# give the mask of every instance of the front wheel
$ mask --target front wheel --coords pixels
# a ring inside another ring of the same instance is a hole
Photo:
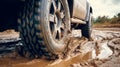
[[[30,54],[34,56],[34,57],[43,55],[50,59],[52,59],[52,57],[55,57],[63,52],[66,48],[67,44],[66,45],[67,31],[69,30],[70,24],[70,18],[68,5],[67,0],[28,0],[28,1],[26,0],[26,7],[25,7],[21,17],[20,18],[18,22],[19,22],[19,29],[23,43]],[[24,52],[20,52],[25,54],[27,54]]]

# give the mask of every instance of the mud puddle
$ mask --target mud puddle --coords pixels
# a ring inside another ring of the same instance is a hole
[[[68,53],[68,57],[67,57],[63,59],[57,59],[53,61],[47,60],[43,58],[44,59],[33,59],[33,60],[21,57],[17,54],[14,52],[6,55],[1,58],[0,59],[0,67],[106,67],[106,66],[110,67],[107,65],[111,64],[111,65],[115,64],[115,67],[120,67],[120,61],[119,63],[120,55],[120,48],[119,50],[120,44],[120,31],[115,32],[114,30],[114,32],[108,31],[102,31],[94,30],[92,35],[93,37],[93,41],[85,41],[81,43],[80,41],[71,41],[76,43],[70,43],[74,45],[78,44],[80,46],[76,47],[75,51]],[[75,37],[81,37],[81,36],[76,30],[73,34],[73,37],[75,34]],[[77,40],[80,38],[76,39],[76,38],[73,40]],[[72,47],[71,45],[70,47]]]
[[[48,61],[44,59],[35,59],[26,63],[21,63],[12,65],[12,67],[67,67],[74,63],[78,63],[88,60],[86,59],[90,59],[89,58],[90,53],[88,53],[84,56],[80,55],[75,56],[74,58],[61,60],[62,59],[60,59],[53,61]]]
[[[87,47],[89,45],[90,47],[90,43],[88,43],[85,41],[85,45],[84,44],[84,43],[81,43],[80,45],[80,42],[85,40],[78,40],[80,39],[78,38],[71,38],[74,40],[70,41],[75,44],[79,44],[79,46],[81,46],[81,44],[85,46],[83,47],[79,48],[77,48],[77,50],[72,53],[68,53],[68,57],[64,58],[65,59],[61,59],[51,60],[53,61],[48,60],[41,58],[43,59],[34,59],[32,60],[25,58],[20,57],[17,53],[12,53],[14,54],[10,53],[7,57],[6,55],[5,57],[0,59],[1,63],[0,62],[0,67],[67,67],[73,64],[74,63],[79,63],[85,61],[89,59],[91,59],[92,54],[91,50],[92,52],[91,48],[92,48],[93,50],[94,46],[92,46],[92,43],[91,45],[92,47],[87,49],[84,48]]]
[[[98,32],[98,30],[94,30],[93,33],[93,39],[96,43],[95,49],[92,51],[92,57],[91,61],[90,59],[86,61],[79,63],[75,63],[70,66],[72,67],[120,67],[120,31],[116,31],[115,28],[113,32],[112,30],[110,31],[106,30],[108,31],[103,30],[105,31],[99,31],[102,30],[101,28]]]

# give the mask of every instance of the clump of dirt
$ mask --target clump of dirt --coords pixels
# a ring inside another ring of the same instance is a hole
[[[11,43],[9,42],[15,42],[21,40],[19,33],[19,32],[14,31],[16,30],[10,29],[2,32],[0,32],[0,46],[2,44],[3,46],[3,43],[9,43],[7,42]]]
[[[15,38],[19,38],[19,32],[14,31],[16,30],[11,29],[9,30],[5,30],[7,31],[0,32],[0,40],[7,39]]]

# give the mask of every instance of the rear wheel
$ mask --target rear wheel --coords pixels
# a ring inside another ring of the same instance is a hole
[[[24,11],[20,13],[22,14],[18,20],[19,24],[18,30],[19,29],[23,44],[24,48],[25,47],[26,51],[25,53],[22,49],[23,52],[18,51],[20,52],[18,53],[22,53],[22,55],[26,56],[28,53],[28,56],[37,57],[39,57],[43,55],[50,59],[54,59],[65,50],[67,45],[66,46],[67,31],[69,30],[70,24],[70,18],[68,6],[67,0],[26,0],[26,5],[25,3]]]
[[[90,12],[89,19],[84,26],[83,24],[81,30],[82,28],[82,34],[83,36],[89,38],[87,39],[91,40],[92,26],[92,22],[91,24],[92,18],[92,14]]]

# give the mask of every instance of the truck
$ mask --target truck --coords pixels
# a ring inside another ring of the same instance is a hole
[[[72,29],[81,29],[82,36],[83,36],[89,39],[89,40],[91,39],[92,25],[91,20],[92,22],[92,15],[93,11],[92,8],[87,0],[1,0],[0,5],[0,31],[2,31],[6,29],[12,28],[20,32],[20,34],[22,46],[20,46],[19,51],[20,55],[24,56],[28,56],[34,58],[38,57],[45,56],[46,58],[53,59],[57,58],[58,56],[63,54],[68,47],[67,43],[67,39],[69,39],[69,36],[67,36],[71,33]]]

